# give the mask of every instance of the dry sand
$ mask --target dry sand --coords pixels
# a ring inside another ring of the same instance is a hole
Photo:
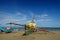
[[[21,31],[14,31],[16,32],[8,33],[0,33],[0,40],[60,40],[60,31],[52,31],[48,33],[44,32],[36,32],[31,34],[27,36],[23,36],[21,35],[25,32]]]

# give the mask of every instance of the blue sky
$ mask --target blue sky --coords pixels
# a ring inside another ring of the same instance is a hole
[[[29,20],[33,19],[32,18],[32,15],[35,15],[35,21],[37,25],[37,26],[42,27],[60,27],[60,0],[0,0],[0,24],[4,24],[4,25],[9,22],[13,22],[17,23],[28,24]]]

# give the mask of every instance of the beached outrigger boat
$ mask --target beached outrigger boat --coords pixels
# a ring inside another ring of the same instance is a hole
[[[16,25],[24,27],[25,31],[26,32],[22,35],[28,35],[34,32],[41,31],[48,32],[50,32],[42,28],[37,28],[37,27],[34,20],[34,16],[33,15],[32,20],[30,20],[29,24],[25,25],[27,24],[21,24],[11,23],[13,22],[7,23],[11,25]]]

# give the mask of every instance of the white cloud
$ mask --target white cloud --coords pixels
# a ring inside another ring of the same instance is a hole
[[[39,27],[52,27],[52,23],[53,19],[51,18],[50,17],[48,14],[42,14],[40,15],[36,15],[36,20],[37,18],[36,23]]]
[[[0,24],[5,24],[9,22],[21,22],[22,20],[22,22],[27,20],[27,15],[23,14],[20,12],[18,12],[14,14],[7,13],[1,12],[2,14],[1,15],[3,16],[0,16],[1,17],[4,19],[0,19],[1,23],[0,21]]]
[[[7,13],[6,15],[5,13],[1,14],[3,16],[0,16],[0,17],[4,17],[2,18],[4,19],[0,19],[1,20],[0,23],[1,24],[5,24],[9,22],[13,22],[20,23],[25,23],[25,24],[29,21],[27,17],[32,18],[32,15],[36,16],[35,17],[35,19],[34,19],[37,24],[37,25],[46,26],[51,26],[47,24],[50,24],[47,22],[51,22],[52,21],[51,17],[50,19],[48,14],[43,14],[37,15],[39,14],[35,14],[32,12],[31,11],[29,15],[26,15],[20,12],[18,12],[14,14]]]
[[[35,21],[38,22],[51,22],[52,20],[48,14],[36,14],[30,11],[29,11],[31,16],[33,16],[34,14],[35,18]],[[33,17],[31,17],[31,18],[32,18]]]

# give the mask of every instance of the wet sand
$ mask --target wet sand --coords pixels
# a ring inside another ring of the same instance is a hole
[[[25,32],[21,31],[15,31],[11,33],[0,33],[0,40],[60,40],[60,31],[56,31],[44,32],[36,32],[26,36],[22,36],[22,34]]]

